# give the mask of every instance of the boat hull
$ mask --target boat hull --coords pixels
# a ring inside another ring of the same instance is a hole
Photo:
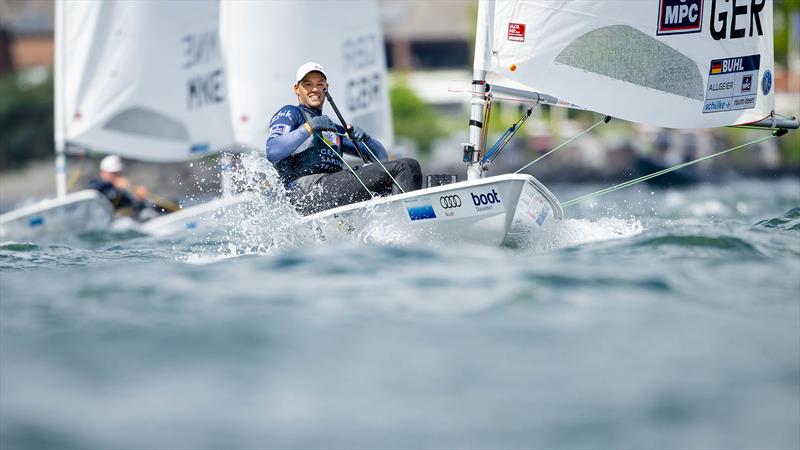
[[[220,220],[225,217],[243,217],[243,214],[235,214],[239,208],[243,208],[257,198],[256,194],[246,193],[217,199],[198,205],[182,209],[176,212],[151,219],[141,225],[137,230],[155,237],[163,237],[187,232],[196,232],[206,228],[214,229]]]
[[[0,215],[0,241],[25,241],[47,239],[51,239],[93,231],[108,229],[114,215],[113,207],[107,198],[95,190],[85,190],[68,194],[63,198],[49,199]]]
[[[522,240],[528,239],[548,221],[563,219],[563,212],[555,196],[531,175],[504,175],[434,187],[388,197],[384,197],[336,208],[304,217],[300,222],[311,227],[320,240],[362,239],[376,239],[382,242],[395,243],[438,243],[445,244],[465,242],[480,243],[496,246],[517,244]]]

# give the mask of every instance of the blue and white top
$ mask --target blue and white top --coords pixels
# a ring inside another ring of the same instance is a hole
[[[266,147],[267,159],[272,162],[285,184],[290,187],[297,179],[310,175],[332,173],[343,170],[342,153],[358,155],[355,145],[345,134],[345,130],[337,125],[337,132],[325,131],[310,135],[303,124],[312,118],[322,115],[321,111],[301,105],[286,105],[273,115],[270,121]],[[386,160],[388,155],[382,144],[376,139],[370,138],[368,145],[379,159]]]

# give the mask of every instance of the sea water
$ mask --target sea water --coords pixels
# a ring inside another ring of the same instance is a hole
[[[405,244],[376,233],[345,242],[318,242],[290,226],[292,213],[271,208],[213,232],[157,239],[129,231],[84,235],[51,243],[0,243],[0,448],[112,449],[232,448],[800,448],[800,181],[795,178],[771,181],[744,181],[674,190],[637,186],[566,209],[567,220],[549,224],[520,248],[497,248],[478,245]],[[563,202],[603,186],[565,185],[551,187]]]

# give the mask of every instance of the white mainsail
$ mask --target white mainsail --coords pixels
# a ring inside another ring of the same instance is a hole
[[[115,153],[128,158],[157,162],[180,161],[197,158],[230,146],[233,140],[229,116],[226,71],[222,57],[218,32],[218,3],[214,1],[161,0],[157,2],[144,1],[56,2],[56,62],[55,71],[56,125],[55,129],[57,146],[68,144],[67,151],[73,146],[105,153]]]
[[[322,64],[328,76],[331,94],[346,120],[359,126],[391,148],[393,135],[387,85],[386,67],[378,6],[376,1],[321,2],[317,1],[267,2],[251,1],[247,2],[221,2],[220,7],[220,34],[228,75],[231,114],[236,143],[263,151],[268,121],[282,105],[298,103],[293,88],[296,68],[310,60]],[[306,27],[297,22],[311,20]],[[335,120],[332,110],[326,110],[328,114]]]
[[[752,123],[769,117],[774,110],[772,0],[735,1],[725,0],[526,0],[501,1],[481,0],[474,70],[486,72],[485,80],[493,85],[544,93],[565,102],[625,120],[672,128],[703,128]]]

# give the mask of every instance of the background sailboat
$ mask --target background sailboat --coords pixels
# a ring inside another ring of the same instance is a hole
[[[52,236],[56,229],[73,233],[107,227],[111,220],[110,205],[90,190],[78,195],[66,194],[66,155],[70,153],[114,153],[130,159],[154,162],[189,161],[227,150],[263,152],[266,124],[272,114],[284,104],[297,103],[292,91],[294,71],[302,63],[312,58],[326,65],[337,100],[352,120],[389,145],[393,140],[381,30],[377,2],[220,2],[175,0],[156,2],[57,2],[56,7],[56,132],[58,204],[61,211],[73,211],[74,220],[41,219],[54,205],[53,201],[13,213],[13,222],[2,219],[3,239],[26,239],[47,235]],[[233,206],[251,201],[255,197],[246,194],[222,198],[147,221],[139,230],[159,236],[196,228],[199,224]],[[313,15],[326,18],[298,35],[294,23],[298,16]],[[79,204],[92,211],[77,213]]]
[[[72,153],[114,153],[127,158],[156,162],[185,161],[202,157],[225,149],[232,141],[232,129],[229,122],[218,118],[229,116],[224,67],[218,39],[218,5],[214,2],[167,1],[163,2],[59,2],[55,3],[55,132],[57,201],[48,201],[5,215],[0,225],[5,239],[27,239],[107,228],[111,220],[111,205],[92,190],[66,195],[66,155]]]

